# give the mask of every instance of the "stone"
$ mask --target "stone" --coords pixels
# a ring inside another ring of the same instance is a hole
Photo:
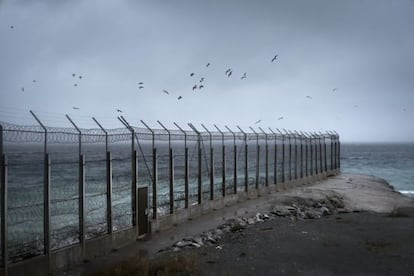
[[[204,245],[201,237],[195,237],[194,239],[193,237],[193,242],[201,246],[203,246]]]

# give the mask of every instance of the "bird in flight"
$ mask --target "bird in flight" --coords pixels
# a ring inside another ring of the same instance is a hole
[[[82,76],[79,76],[79,79],[82,79]]]
[[[142,82],[137,83],[140,85],[141,85],[145,84]]]
[[[271,62],[275,62],[273,61],[277,60],[278,56],[278,54],[277,54],[272,58]]]
[[[144,86],[139,86],[139,90],[140,89],[144,88]]]
[[[75,77],[75,73],[72,73],[72,77]]]
[[[200,84],[199,89],[201,89],[205,86],[203,85],[201,85]]]
[[[227,75],[228,77],[228,75],[232,70],[233,69],[229,68],[225,71],[225,75]]]
[[[22,86],[21,91],[24,92],[24,87],[23,88]]]
[[[194,73],[190,73],[190,77],[194,76]]]
[[[180,96],[176,99],[181,100],[182,98],[182,96]]]
[[[206,67],[209,67],[210,65],[210,63],[208,63],[207,62]]]
[[[9,27],[12,29],[15,27],[12,25]]]
[[[248,78],[247,77],[247,73],[245,72],[241,78],[241,80]]]
[[[80,108],[75,106],[73,107],[72,108],[72,109],[77,110],[81,109]]]
[[[312,99],[312,97],[308,95],[309,96],[305,96],[307,97],[305,98]]]
[[[283,118],[283,116],[279,117],[278,116],[278,120],[282,120]]]
[[[79,85],[76,83],[73,85],[76,87]]]
[[[195,84],[192,88],[193,92],[196,88],[197,90],[197,85]]]
[[[34,78],[33,83],[36,83],[36,80]]]
[[[170,93],[166,90],[162,90],[164,93],[168,95]]]
[[[118,109],[116,111],[120,113],[122,113],[122,110]]]
[[[229,78],[232,74],[232,71],[230,70],[227,75]]]
[[[262,120],[259,120],[255,122],[255,124],[259,124]]]
[[[332,91],[334,92],[338,90],[338,88],[333,88]]]
[[[204,81],[204,77],[202,77],[199,82],[200,82],[200,83]]]

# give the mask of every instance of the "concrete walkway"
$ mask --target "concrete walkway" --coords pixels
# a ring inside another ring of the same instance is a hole
[[[128,258],[136,256],[150,257],[159,251],[186,237],[198,235],[204,231],[210,230],[216,228],[230,219],[242,216],[251,216],[259,212],[266,212],[273,206],[280,204],[288,198],[294,197],[303,198],[319,199],[331,197],[340,197],[343,201],[344,205],[343,207],[344,211],[372,211],[376,212],[387,213],[399,207],[414,207],[414,200],[405,196],[395,191],[386,181],[371,176],[363,175],[340,174],[321,181],[316,182],[311,185],[298,187],[292,189],[270,194],[263,195],[257,198],[247,200],[225,208],[209,213],[175,226],[169,229],[154,233],[142,240],[139,240],[106,256],[98,258],[68,271],[62,271],[58,275],[93,275],[110,267]]]

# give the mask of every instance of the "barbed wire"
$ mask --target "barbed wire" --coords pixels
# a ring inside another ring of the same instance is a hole
[[[131,141],[131,130],[125,127],[123,128],[105,129],[106,133],[101,129],[97,128],[79,129],[80,131],[72,127],[46,127],[46,132],[41,126],[35,125],[19,125],[0,121],[3,132],[3,141],[13,143],[39,143],[44,142],[47,133],[47,142],[59,144],[64,143],[78,143],[80,134],[82,143],[104,143],[107,137],[109,143],[113,143]],[[149,129],[137,127],[132,127],[135,133],[135,137],[140,140],[149,140],[153,139],[159,141],[180,141],[186,139],[189,141],[209,141],[210,139],[213,141],[228,141],[233,140],[240,141],[245,140],[249,141],[270,139],[269,140],[280,139],[283,135],[271,133],[233,132],[235,133],[212,131],[208,132],[200,131],[198,135],[195,131],[185,131],[185,135],[181,130],[175,130],[153,129],[151,133]],[[314,139],[323,138],[332,139],[332,135],[328,133],[315,135]],[[306,138],[302,136],[296,136],[297,139]]]

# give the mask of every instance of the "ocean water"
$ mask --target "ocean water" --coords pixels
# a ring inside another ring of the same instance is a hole
[[[341,146],[341,172],[358,173],[373,175],[384,179],[390,183],[397,190],[407,195],[414,197],[414,143],[343,143]]]

